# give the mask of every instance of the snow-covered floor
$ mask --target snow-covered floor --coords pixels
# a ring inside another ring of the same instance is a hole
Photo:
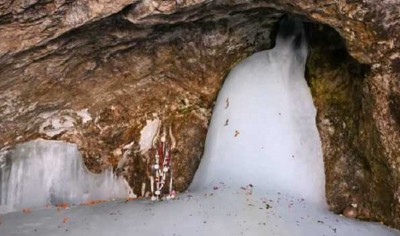
[[[304,235],[380,235],[399,235],[399,232],[387,228],[379,224],[356,221],[332,214],[324,210],[317,208],[301,199],[292,197],[282,193],[264,193],[257,191],[258,186],[254,186],[251,195],[249,186],[241,188],[231,188],[220,184],[216,190],[212,189],[202,192],[181,194],[177,200],[158,202],[153,202],[145,200],[121,201],[98,204],[93,206],[80,206],[65,210],[49,209],[40,210],[29,213],[16,212],[7,214],[1,217],[0,235],[4,236],[21,235],[83,235],[87,236],[132,235],[221,235],[283,235],[287,236]]]
[[[86,235],[230,235],[354,235],[400,235],[400,232],[376,223],[363,222],[342,217],[329,212],[325,203],[324,190],[324,177],[321,147],[315,123],[315,111],[310,93],[304,78],[304,65],[307,52],[305,43],[301,41],[302,32],[300,26],[292,36],[278,37],[277,44],[273,50],[256,53],[233,69],[220,92],[214,111],[207,138],[204,157],[189,192],[179,195],[175,200],[156,202],[146,200],[116,201],[87,206],[75,206],[69,209],[48,208],[29,212],[14,212],[0,216],[0,235]]]

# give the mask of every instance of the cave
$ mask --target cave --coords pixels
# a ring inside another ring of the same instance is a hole
[[[113,3],[37,1],[30,1],[0,4],[0,22],[2,41],[0,48],[0,161],[4,161],[4,155],[18,144],[40,138],[48,140],[60,140],[76,144],[88,169],[96,174],[111,167],[117,175],[125,177],[135,194],[143,198],[143,183],[147,181],[148,158],[152,150],[141,150],[140,137],[145,127],[156,120],[173,134],[177,146],[171,153],[175,159],[174,184],[177,192],[185,192],[192,180],[201,160],[212,110],[221,87],[230,70],[251,54],[274,47],[279,21],[287,16],[303,20],[309,48],[305,77],[310,88],[317,111],[316,121],[322,144],[326,180],[325,187],[327,203],[331,211],[339,214],[352,205],[357,205],[357,219],[377,221],[396,228],[400,227],[399,180],[400,132],[396,105],[400,96],[398,61],[398,22],[388,24],[390,14],[400,7],[393,3],[361,3],[357,1],[347,1],[336,3],[321,0],[292,3],[287,1],[215,2],[195,1],[191,2],[117,1]]]

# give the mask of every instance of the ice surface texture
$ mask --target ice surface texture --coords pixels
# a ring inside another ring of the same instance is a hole
[[[35,140],[22,144],[16,146],[15,150],[11,151],[0,169],[0,203],[3,211],[17,210],[22,208],[43,207],[46,205],[69,204],[76,204],[91,200],[107,200],[115,198],[127,198],[131,190],[125,179],[116,177],[111,170],[107,170],[100,174],[94,174],[89,172],[84,165],[82,158],[78,150],[76,145],[58,141]]]

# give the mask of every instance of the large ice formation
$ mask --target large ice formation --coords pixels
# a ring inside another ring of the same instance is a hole
[[[3,211],[10,211],[23,208],[42,207],[46,205],[71,204],[76,204],[92,200],[107,200],[115,198],[127,198],[131,193],[131,189],[124,178],[115,176],[111,170],[107,170],[100,174],[94,174],[89,172],[84,165],[82,158],[78,150],[76,145],[60,141],[48,141],[39,139],[18,145],[3,158],[0,168],[0,205]]]
[[[301,197],[324,206],[325,202],[324,193],[325,180],[321,147],[319,136],[315,121],[316,112],[310,92],[304,77],[304,71],[307,52],[307,46],[300,25],[292,24],[295,28],[294,34],[285,35],[281,32],[278,38],[274,49],[257,53],[246,59],[233,69],[228,76],[219,94],[213,114],[206,142],[204,155],[192,186],[193,191],[203,187],[207,188],[220,182],[231,185],[242,186],[250,183],[266,191],[275,190]]]

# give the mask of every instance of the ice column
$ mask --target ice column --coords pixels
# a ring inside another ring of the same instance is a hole
[[[281,25],[275,47],[271,50],[259,52],[246,59],[234,68],[227,77],[217,99],[207,137],[204,156],[191,187],[193,190],[209,187],[220,182],[231,185],[243,186],[252,183],[259,191],[280,191],[315,202],[325,206],[324,188],[325,180],[321,145],[315,121],[316,113],[311,94],[304,77],[304,71],[307,52],[307,46],[301,23],[286,21]]]

